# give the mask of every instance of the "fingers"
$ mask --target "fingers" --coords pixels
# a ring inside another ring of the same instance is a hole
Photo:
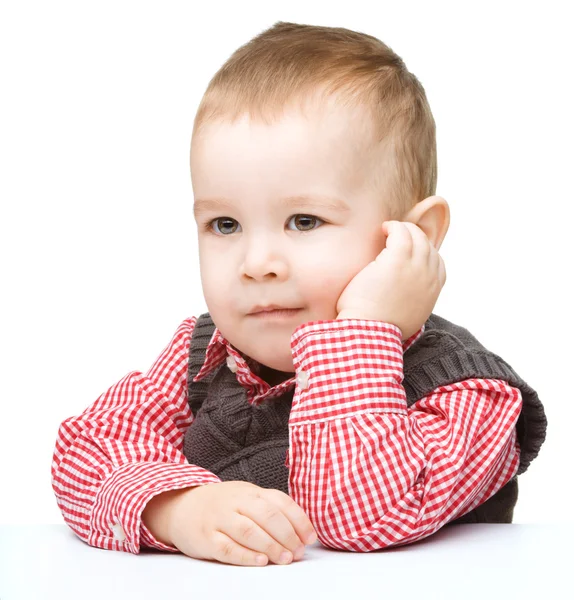
[[[235,513],[228,526],[224,531],[229,537],[241,546],[250,549],[256,554],[263,554],[276,564],[289,564],[296,558],[302,558],[305,549],[303,544],[298,539],[295,543],[281,544],[273,535],[277,535],[285,539],[289,539],[288,527],[282,522],[273,523],[276,513],[266,522],[264,528],[247,516]],[[278,530],[279,534],[272,534],[273,530]],[[254,561],[254,556],[248,558]]]
[[[300,540],[305,544],[311,544],[315,542],[317,538],[316,532],[308,516],[305,512],[290,496],[279,490],[273,489],[266,489],[266,494],[275,502],[279,505],[281,509],[292,525]]]
[[[438,270],[439,276],[439,280],[441,287],[441,288],[445,285],[447,277],[446,274],[446,270],[444,262],[442,258],[438,252],[436,252],[439,261]]]
[[[388,232],[387,247],[392,248],[394,252],[400,251],[408,258],[412,258],[419,259],[423,262],[427,263],[433,246],[423,230],[415,224],[407,221],[389,221],[384,223],[384,230]],[[389,246],[389,240],[391,240],[391,244]]]
[[[435,280],[439,282],[441,290],[446,280],[446,275],[444,262],[438,251],[431,242],[423,231],[418,226],[409,223],[408,226],[414,240],[417,240],[414,245],[416,249],[413,253],[415,257],[417,252],[420,252],[421,262],[427,265],[430,272],[435,275]]]
[[[304,541],[308,537],[305,534],[301,540],[290,519],[294,512],[292,508],[284,513],[284,507],[266,497],[259,497],[251,504],[240,509],[238,517],[246,518],[258,527],[253,530],[250,525],[248,530],[241,533],[240,543],[245,543],[250,536],[254,539],[249,541],[249,546],[266,553],[273,562],[284,564],[291,561],[295,557],[299,558],[304,553]],[[289,553],[282,561],[280,554],[285,551]],[[248,525],[243,521],[244,528]],[[296,520],[300,521],[298,514]]]
[[[219,562],[241,566],[263,566],[267,564],[268,560],[267,556],[245,547],[238,543],[224,532],[216,531],[213,536],[214,546],[213,558]]]
[[[391,233],[393,237],[392,245],[393,251],[402,250],[406,256],[412,259],[419,260],[424,264],[427,264],[429,268],[436,276],[442,289],[446,281],[446,271],[444,261],[427,236],[422,229],[413,223],[402,221],[389,221],[384,223],[383,227],[390,237]]]

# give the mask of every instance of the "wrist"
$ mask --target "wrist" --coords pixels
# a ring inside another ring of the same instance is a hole
[[[336,318],[337,320],[346,319],[361,319],[365,317],[359,316],[357,312],[347,311],[344,310],[340,312]]]
[[[142,513],[142,521],[156,539],[165,545],[174,546],[171,536],[171,523],[175,504],[179,497],[185,492],[194,488],[184,488],[182,489],[170,490],[160,493],[149,500]]]
[[[371,320],[389,324],[399,328],[402,341],[406,339],[405,338],[400,327],[392,323],[379,319],[375,318],[371,316],[367,316],[357,311],[349,310],[343,310],[337,316],[336,320],[347,319],[352,319]]]
[[[351,319],[374,320],[380,320],[370,316],[368,316],[364,313],[358,311],[348,310],[343,310],[337,315],[337,320],[344,319]]]

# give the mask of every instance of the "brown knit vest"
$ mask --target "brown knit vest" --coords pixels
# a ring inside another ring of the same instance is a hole
[[[245,390],[225,363],[197,383],[192,381],[205,362],[205,351],[216,327],[208,312],[199,317],[191,338],[187,378],[189,404],[195,418],[185,435],[184,453],[188,461],[214,473],[223,481],[244,480],[265,488],[276,488],[288,494],[288,468],[285,463],[289,443],[288,424],[294,391],[294,387],[280,397],[271,398],[257,406],[249,404]],[[409,407],[438,387],[471,378],[502,379],[522,391],[523,405],[517,424],[517,434],[521,451],[518,475],[526,471],[532,460],[537,456],[546,436],[547,421],[543,407],[536,392],[500,357],[487,350],[468,330],[432,313],[425,325],[424,335],[404,353],[403,383]],[[511,523],[518,496],[518,485],[516,476],[486,502],[449,523]]]

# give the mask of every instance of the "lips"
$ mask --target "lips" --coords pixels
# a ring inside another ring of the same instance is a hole
[[[299,308],[276,308],[274,309],[268,308],[264,309],[260,309],[256,312],[250,313],[250,316],[266,319],[273,318],[278,318],[291,317],[299,313],[301,309]]]
[[[281,306],[272,304],[267,306],[258,306],[254,307],[252,311],[248,314],[257,314],[266,312],[293,311],[299,310],[299,308],[294,308]]]

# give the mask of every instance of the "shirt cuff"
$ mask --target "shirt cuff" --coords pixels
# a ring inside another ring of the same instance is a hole
[[[105,547],[138,554],[142,545],[158,549],[179,552],[176,548],[163,544],[155,538],[141,520],[142,512],[151,498],[165,491],[213,483],[221,482],[220,477],[196,465],[171,463],[144,463],[125,464],[114,471],[102,485],[94,504],[91,521],[90,544],[100,547]]]
[[[299,326],[291,335],[291,345],[297,385],[293,400],[289,424],[296,425],[336,418],[343,418],[362,413],[391,413],[405,415],[407,411],[406,394],[402,385],[403,377],[403,353],[402,332],[397,326],[380,321],[359,319],[341,319],[336,320],[308,322]]]

